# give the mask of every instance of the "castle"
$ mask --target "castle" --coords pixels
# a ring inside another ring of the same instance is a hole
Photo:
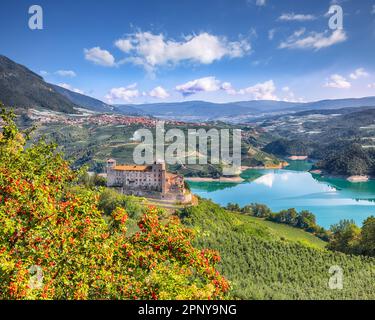
[[[164,162],[156,162],[151,165],[118,165],[115,159],[107,159],[107,186],[119,189],[122,193],[127,194],[161,199],[172,200],[183,202],[189,202],[191,195],[186,192],[184,178],[180,175],[168,173]]]

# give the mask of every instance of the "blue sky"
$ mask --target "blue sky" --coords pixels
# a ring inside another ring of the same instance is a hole
[[[48,1],[2,0],[0,6],[0,52],[43,76],[46,81],[64,86],[111,103],[146,103],[197,100],[220,102],[259,99],[270,99],[292,101],[309,101],[334,98],[375,96],[375,0],[200,0],[152,0],[123,1],[117,0],[98,1],[80,0]],[[43,7],[43,30],[31,30],[28,26],[28,9],[33,3]],[[344,27],[339,30],[330,29],[328,10],[333,3],[342,7]]]

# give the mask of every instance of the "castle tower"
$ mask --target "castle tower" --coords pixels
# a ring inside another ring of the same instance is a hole
[[[107,174],[108,172],[108,171],[116,166],[116,160],[112,159],[108,159],[107,161],[106,168]]]
[[[164,161],[159,160],[155,162],[152,167],[153,167],[153,171],[156,171],[158,175],[160,174],[161,177],[159,181],[160,181],[161,192],[164,194],[167,193],[167,187],[166,178],[167,180],[166,171],[166,165]]]

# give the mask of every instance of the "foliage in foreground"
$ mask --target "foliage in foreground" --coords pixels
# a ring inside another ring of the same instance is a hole
[[[118,208],[112,212],[112,219],[107,223],[98,207],[98,198],[94,191],[84,188],[75,188],[74,192],[69,191],[77,176],[59,154],[55,152],[55,147],[42,141],[25,149],[25,135],[18,130],[13,120],[14,116],[3,109],[2,116],[5,123],[0,138],[0,299],[216,299],[224,297],[228,289],[228,283],[215,268],[215,264],[220,258],[214,250],[198,250],[191,244],[192,232],[183,226],[177,218],[172,218],[161,224],[156,209],[151,208],[139,219],[138,226],[140,231],[130,236],[126,233],[128,216],[124,209]]]
[[[181,212],[182,221],[186,226],[196,229],[198,235],[194,243],[200,247],[208,247],[215,250],[219,250],[222,260],[219,266],[220,271],[231,281],[231,294],[233,298],[246,299],[375,299],[375,259],[369,257],[353,256],[321,249],[315,249],[302,244],[286,241],[276,237],[265,227],[253,221],[245,215],[229,212],[207,200],[200,200],[199,206],[185,209]],[[343,271],[343,290],[331,290],[328,286],[329,278],[333,275],[328,272],[331,266],[340,266]]]

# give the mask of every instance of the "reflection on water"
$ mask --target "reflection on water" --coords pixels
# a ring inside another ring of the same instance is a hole
[[[367,216],[375,215],[375,180],[364,183],[351,183],[343,179],[333,178],[322,178],[305,171],[293,170],[289,166],[287,170],[247,170],[242,176],[246,181],[241,184],[213,182],[189,182],[193,192],[202,197],[211,199],[215,202],[225,206],[230,202],[243,206],[250,203],[263,203],[268,205],[274,212],[293,207],[299,210],[309,210],[315,214],[320,225],[328,227],[342,219],[353,219],[360,225]],[[308,164],[303,163],[299,166],[306,168]]]
[[[289,175],[286,173],[276,175],[275,173],[268,173],[253,181],[257,184],[262,184],[270,188],[272,188],[276,178],[280,179],[280,180],[285,182],[289,180]]]

